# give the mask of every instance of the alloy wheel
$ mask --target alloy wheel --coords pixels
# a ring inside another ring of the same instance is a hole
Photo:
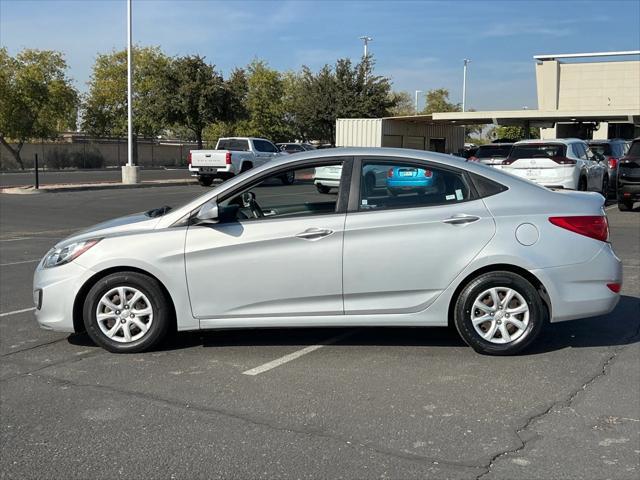
[[[112,340],[121,343],[131,343],[144,337],[151,327],[153,320],[153,307],[145,294],[136,288],[128,286],[119,286],[109,290],[101,297],[96,309],[96,317],[98,325],[103,334]]]
[[[486,341],[496,344],[505,344],[513,342],[525,335],[529,321],[529,307],[522,295],[512,288],[504,287],[496,287],[485,290],[477,296],[473,304],[471,314],[471,321],[477,334]]]

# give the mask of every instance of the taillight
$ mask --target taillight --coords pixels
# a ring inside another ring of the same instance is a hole
[[[621,283],[617,283],[617,282],[615,283],[607,283],[607,287],[613,292],[615,293],[619,293],[621,289]]]
[[[424,170],[423,173],[424,176],[428,178],[431,178],[432,176],[432,171],[430,170]]]
[[[549,221],[553,224],[560,227],[585,236],[604,242],[608,240],[609,235],[608,222],[606,216],[564,216],[562,217],[549,217]]]
[[[231,152],[227,151],[226,153],[225,160],[226,165],[231,165]]]
[[[191,150],[188,154],[188,159],[187,157],[188,165],[191,166],[192,164],[192,155]]]
[[[467,161],[476,162],[479,160],[478,157],[474,156],[470,156]]]
[[[555,162],[559,164],[568,165],[574,165],[576,164],[576,160],[572,159],[562,156],[555,156],[550,158]]]
[[[616,169],[618,164],[618,159],[614,157],[609,157],[608,160],[608,165],[610,169]]]
[[[387,177],[389,178],[393,177],[394,171],[394,169],[392,168],[388,170]]]

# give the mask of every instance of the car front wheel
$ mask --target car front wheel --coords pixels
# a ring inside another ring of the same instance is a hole
[[[547,317],[547,311],[535,287],[523,277],[511,272],[501,271],[482,274],[466,285],[457,299],[454,311],[454,320],[456,328],[465,342],[479,353],[493,355],[513,355],[530,345],[539,334]]]
[[[325,186],[321,184],[316,184],[316,188],[318,192],[323,194],[327,194],[331,191],[330,187]]]
[[[87,332],[93,341],[107,350],[116,353],[136,353],[144,351],[154,346],[166,335],[169,325],[171,313],[169,304],[159,283],[149,276],[135,272],[117,272],[101,279],[90,289],[84,302],[83,317]]]

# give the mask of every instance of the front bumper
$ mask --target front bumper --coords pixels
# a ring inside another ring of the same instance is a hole
[[[73,317],[73,309],[75,298],[82,285],[95,273],[74,262],[68,264],[46,269],[39,264],[34,274],[33,285],[36,318],[40,326],[45,329],[63,332],[74,332]]]
[[[610,244],[606,243],[598,253],[588,262],[571,265],[533,270],[531,271],[545,286],[551,302],[551,322],[556,322],[607,314],[613,310],[619,301],[620,295],[613,292],[607,287],[608,283],[622,283],[622,262],[615,254]]]

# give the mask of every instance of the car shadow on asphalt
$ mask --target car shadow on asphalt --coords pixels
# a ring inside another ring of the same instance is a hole
[[[391,347],[466,347],[454,328],[450,327],[350,327],[348,328],[294,328],[238,329],[189,332],[178,332],[153,350],[158,351],[181,350],[196,347],[240,347],[281,346],[302,347],[321,343],[352,330],[354,333],[334,343],[340,345]],[[625,346],[640,341],[640,298],[623,295],[615,310],[608,315],[564,322],[547,324],[538,339],[529,347],[520,355],[535,355],[570,348]],[[94,345],[85,333],[69,335],[68,340],[71,344],[85,347]]]

